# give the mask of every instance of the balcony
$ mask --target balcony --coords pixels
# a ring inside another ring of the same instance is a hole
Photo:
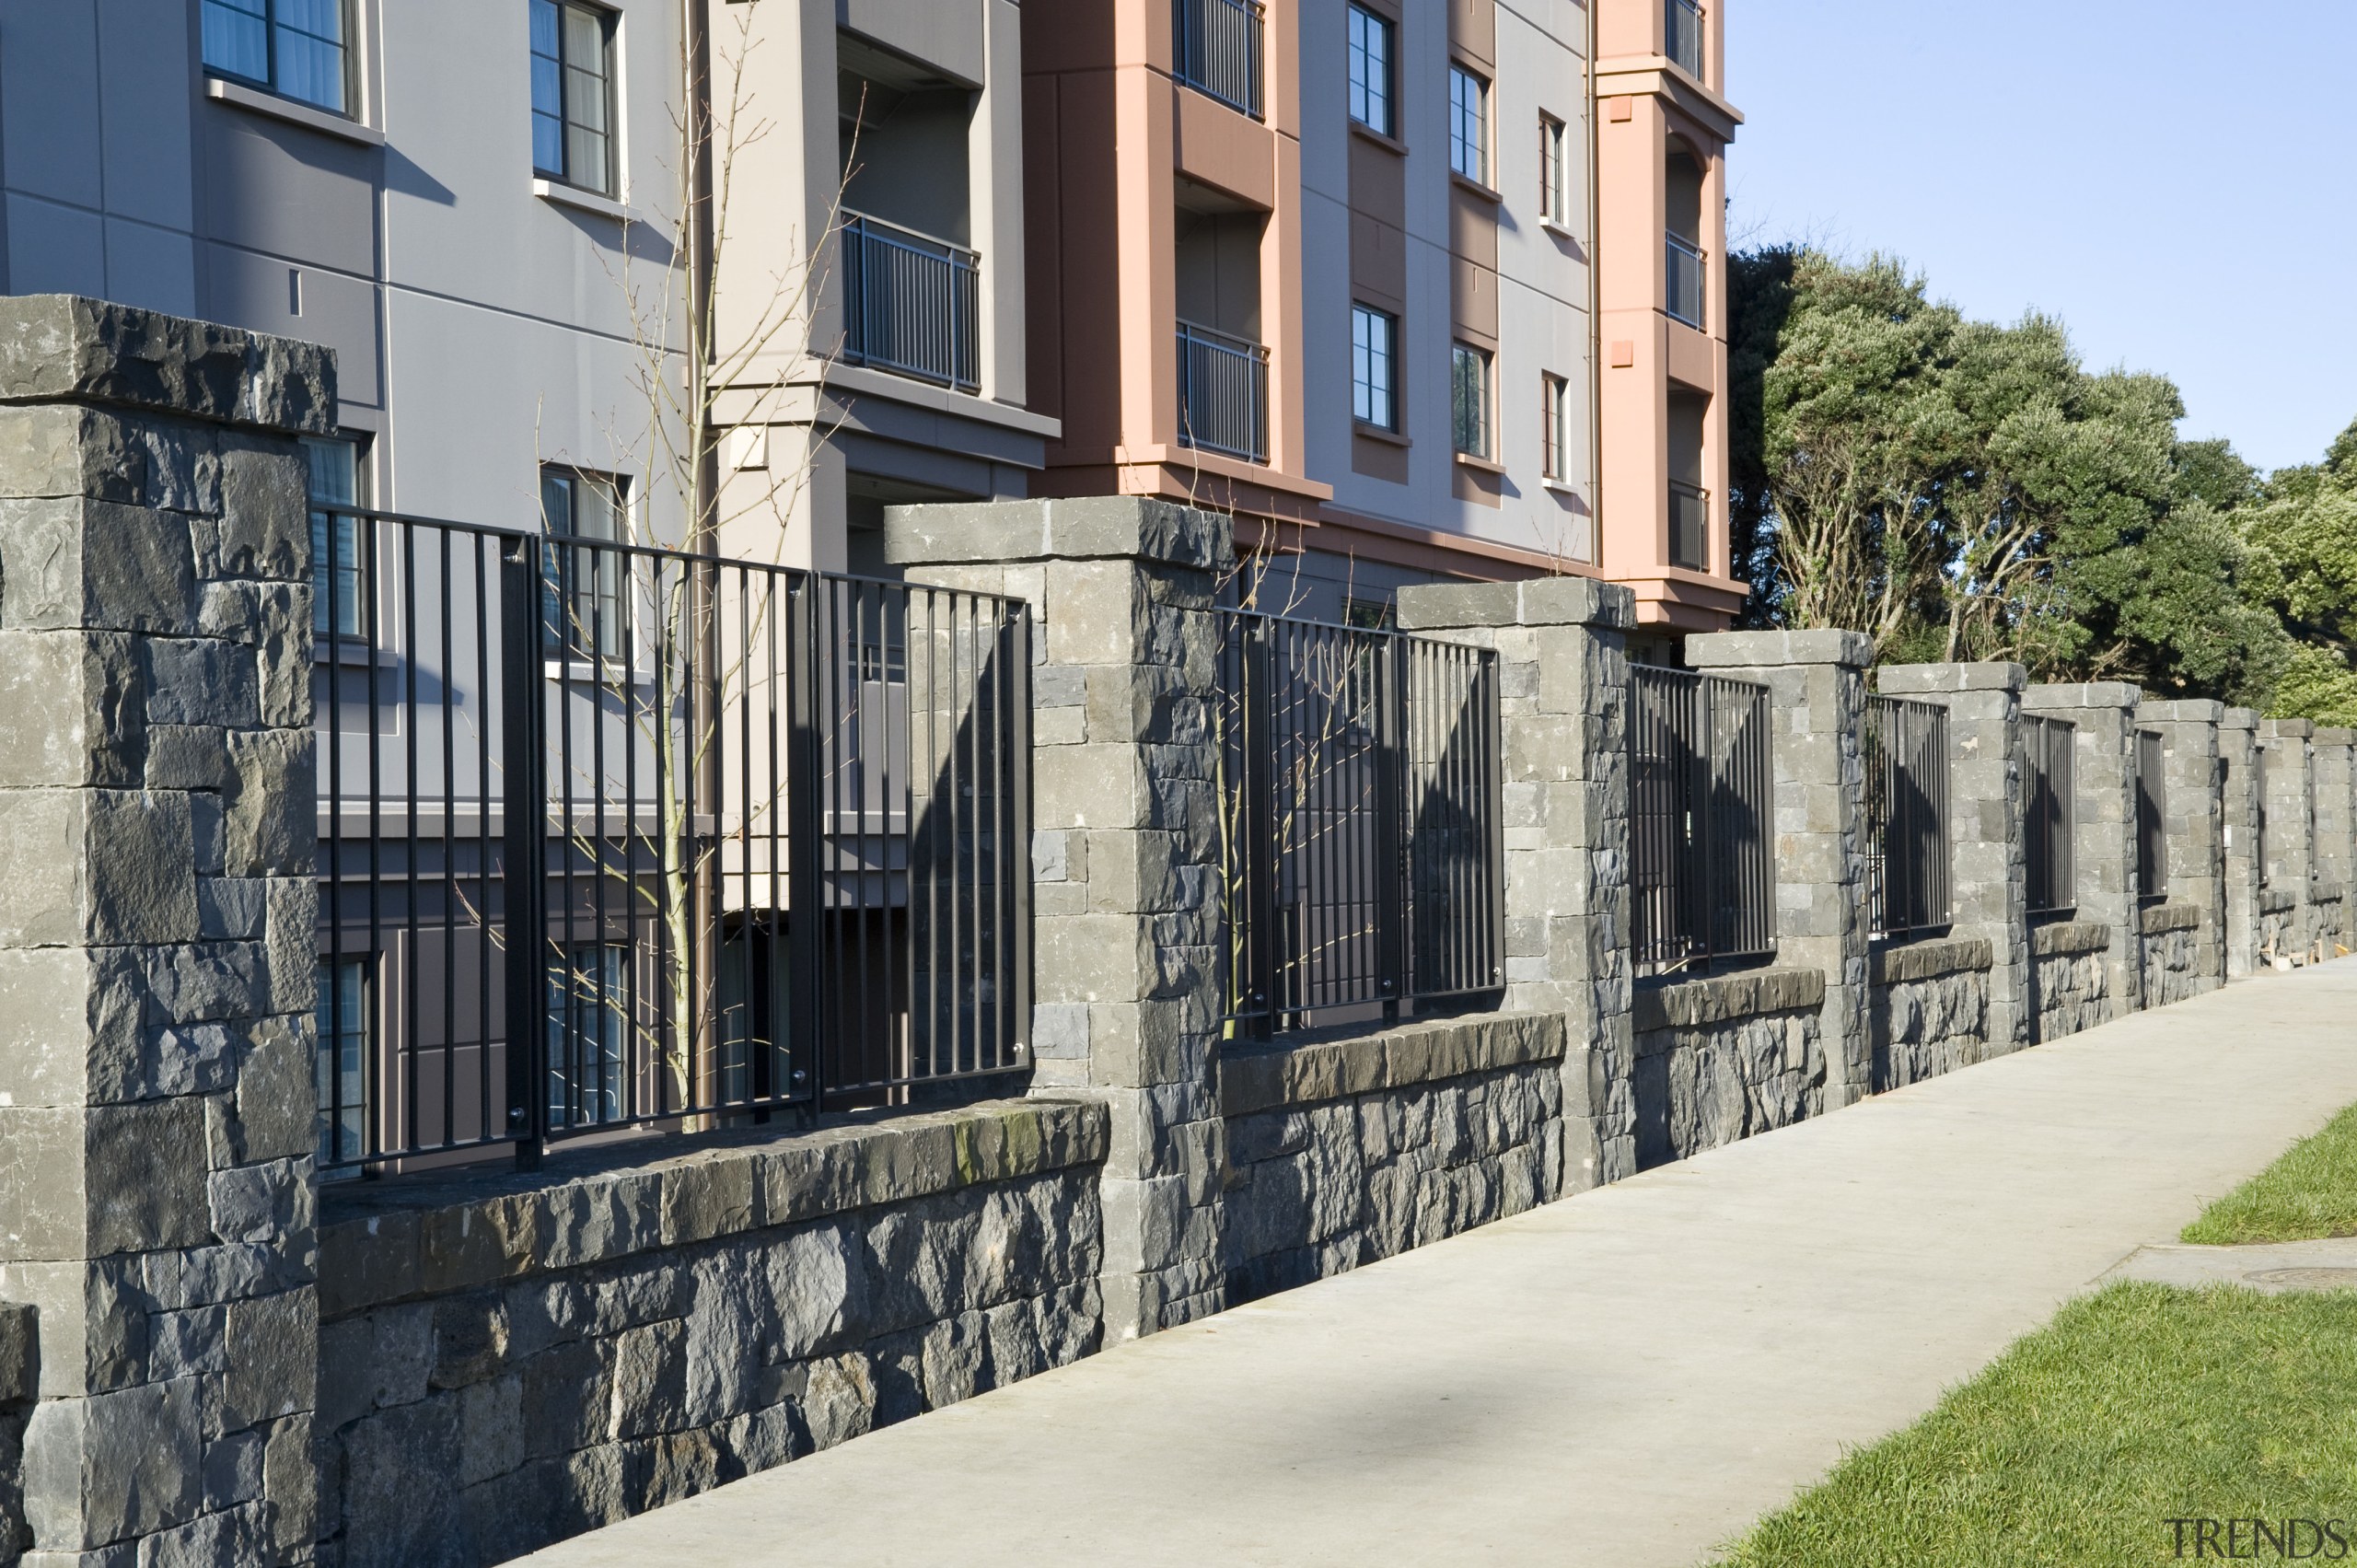
[[[962,391],[979,391],[979,257],[968,250],[859,215],[847,215],[842,232],[845,313],[844,360]]]
[[[1267,349],[1248,341],[1182,321],[1178,326],[1180,445],[1256,464],[1265,464],[1269,458],[1268,380],[1269,362]]]
[[[1674,231],[1666,234],[1666,312],[1671,318],[1698,330],[1706,330],[1706,262],[1703,252]]]
[[[1665,53],[1698,82],[1703,78],[1701,13],[1696,0],[1665,0]]]
[[[1710,570],[1710,510],[1709,493],[1701,487],[1677,480],[1669,481],[1669,532],[1670,565],[1695,571]]]
[[[1265,6],[1259,0],[1173,0],[1175,77],[1180,82],[1257,120],[1263,117]]]

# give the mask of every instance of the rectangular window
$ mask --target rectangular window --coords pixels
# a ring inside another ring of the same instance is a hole
[[[1486,460],[1492,459],[1491,435],[1491,377],[1492,356],[1486,351],[1459,342],[1453,346],[1452,401],[1455,443],[1457,452]]]
[[[1393,24],[1387,19],[1354,4],[1348,7],[1349,110],[1352,119],[1386,136],[1396,135],[1393,105]]]
[[[551,543],[543,598],[550,648],[561,648],[570,657],[616,659],[625,656],[628,629],[624,587],[630,576],[628,556],[611,546],[622,543],[626,502],[622,480],[563,468],[544,467],[541,481],[544,530]]]
[[[364,639],[367,636],[367,528],[359,510],[365,503],[361,443],[354,439],[321,437],[304,440],[308,461],[313,570],[315,634],[322,638]]]
[[[318,1151],[321,1165],[349,1164],[366,1156],[366,1058],[370,1036],[368,960],[359,958],[343,958],[316,963]]]
[[[1561,225],[1570,224],[1568,164],[1565,123],[1550,115],[1540,115],[1542,186],[1540,195],[1540,213],[1542,220]]]
[[[597,1125],[620,1121],[623,1109],[624,1033],[627,1017],[628,947],[621,944],[577,944],[562,950],[547,966],[550,1126],[560,1129]]]
[[[202,0],[202,52],[205,69],[339,114],[349,112],[345,0]]]
[[[1490,185],[1488,82],[1463,68],[1452,65],[1450,69],[1450,166],[1458,174],[1481,185]]]
[[[1568,482],[1569,469],[1571,402],[1567,379],[1552,374],[1544,374],[1542,379],[1544,478],[1558,482]]]
[[[1364,305],[1353,307],[1353,412],[1355,420],[1394,432],[1399,428],[1395,372],[1397,346],[1397,319],[1387,313]]]
[[[1380,631],[1392,629],[1395,622],[1394,606],[1392,600],[1353,598],[1344,600],[1344,623],[1352,628]]]
[[[540,175],[608,195],[615,195],[611,130],[613,123],[612,12],[570,0],[531,0],[531,85],[535,171]]]

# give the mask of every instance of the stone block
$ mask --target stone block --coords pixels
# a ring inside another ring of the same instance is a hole
[[[185,941],[194,936],[198,924],[189,796],[117,791],[28,789],[0,792],[0,947],[23,947]]]
[[[12,738],[0,751],[0,787],[84,786],[139,787],[146,766],[145,691],[139,659],[129,638],[112,633],[13,632],[0,625],[0,731]]]
[[[158,1533],[188,1521],[203,1507],[203,1435],[198,1378],[184,1378],[75,1400],[46,1400],[34,1407],[27,1424],[24,1444],[24,1508],[37,1548],[74,1552],[131,1537]]]
[[[317,835],[315,814],[316,773],[311,733],[307,729],[230,736],[228,742],[232,785],[225,793],[226,824],[225,871],[233,877],[310,877],[316,872]]]
[[[218,535],[217,575],[288,582],[308,579],[311,568],[307,468],[302,451],[291,439],[225,435],[220,443],[222,507]]]
[[[336,396],[333,354],[323,347],[80,296],[37,294],[0,301],[0,402],[89,401],[143,408],[223,423],[265,425],[308,434],[334,433]]]
[[[1125,497],[1086,498],[888,507],[886,511],[885,550],[888,562],[905,566],[1035,561],[1060,557],[1079,560],[1143,559],[1159,563],[1209,571],[1225,565],[1230,558],[1232,522],[1224,516],[1161,501]]]
[[[0,581],[0,626],[25,631],[89,630],[184,635],[193,632],[197,610],[194,555],[190,527],[179,517],[107,502],[86,500],[0,500],[0,556],[8,565]]]

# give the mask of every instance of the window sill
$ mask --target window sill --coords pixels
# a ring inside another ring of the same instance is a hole
[[[1410,150],[1406,144],[1394,136],[1378,131],[1360,121],[1352,119],[1347,122],[1350,130],[1354,135],[1398,156],[1406,157]]]
[[[1458,465],[1494,476],[1504,476],[1508,470],[1504,464],[1469,453],[1460,451],[1454,453],[1455,460]]]
[[[1579,488],[1562,479],[1549,477],[1542,480],[1542,487],[1549,492],[1574,500],[1585,500],[1584,494]]]
[[[1493,205],[1503,206],[1504,200],[1503,193],[1492,187],[1453,169],[1451,173],[1452,184],[1472,195]]]
[[[1560,220],[1552,217],[1542,217],[1539,224],[1541,229],[1559,238],[1575,243],[1579,242],[1579,236],[1575,231]]]
[[[343,116],[215,76],[207,79],[207,96],[215,101],[263,116],[276,119],[362,146],[383,147],[387,139],[382,133]]]
[[[348,668],[392,668],[397,662],[391,650],[373,647],[365,642],[351,638],[339,638],[331,641],[314,636],[314,663],[322,666],[332,665]]]
[[[1354,436],[1366,438],[1404,449],[1412,447],[1411,439],[1399,432],[1363,421],[1353,419],[1353,433]]]
[[[537,176],[532,182],[533,194],[541,200],[625,224],[644,222],[636,213],[626,204],[598,193]]]

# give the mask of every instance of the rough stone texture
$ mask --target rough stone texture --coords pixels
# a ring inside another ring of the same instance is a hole
[[[1778,961],[1823,971],[1825,990],[1820,1035],[1827,1061],[1824,1108],[1840,1109],[1872,1090],[1873,1053],[1868,1012],[1869,924],[1865,907],[1868,823],[1863,749],[1865,709],[1864,669],[1871,657],[1871,642],[1862,633],[1836,630],[1784,633],[1727,633],[1689,637],[1685,656],[1692,668],[1766,683],[1771,691]]]
[[[535,1174],[331,1188],[320,1242],[324,1320],[318,1329],[320,1562],[346,1568],[465,1568],[501,1561],[1079,1358],[1100,1346],[1098,1168],[1109,1141],[1102,1106],[1039,1098],[795,1134],[751,1135],[668,1156],[563,1156]]]
[[[1639,1166],[1650,1167],[1823,1113],[1829,1107],[1829,1064],[1823,1032],[1829,987],[1820,970],[1778,968],[1668,984],[1639,986],[1634,1001]]]
[[[889,508],[885,550],[911,581],[1022,597],[1035,608],[1034,690],[1034,1083],[1041,1092],[1085,1092],[1103,1099],[1112,1121],[1111,1147],[1104,1167],[1104,1306],[1108,1333],[1118,1340],[1159,1330],[1221,1309],[1225,1287],[1220,1240],[1224,1127],[1217,1107],[1223,901],[1216,784],[1214,571],[1232,555],[1228,518],[1154,500],[1110,498]]]
[[[1873,958],[1870,1015],[1875,1053],[1875,1088],[1877,1094],[1937,1076],[2004,1052],[1991,1047],[1991,943],[1980,937],[1956,937],[1877,949]]]
[[[2261,924],[2260,803],[2258,791],[2257,714],[2251,709],[2228,707],[2222,714],[2218,736],[2222,777],[2221,785],[2225,972],[2230,979],[2247,977],[2260,970]]]
[[[2357,770],[2351,763],[2357,757],[2357,730],[2344,727],[2316,727],[2311,738],[2315,844],[2313,854],[2315,878],[2320,886],[2345,888],[2357,880]]]
[[[2032,931],[2033,982],[2037,1005],[2037,1037],[2040,1043],[2054,1040],[2110,1021],[2112,991],[2108,965],[2115,932],[2102,922],[2071,922],[2039,925]]]
[[[1941,703],[1949,714],[1952,936],[1984,941],[1990,949],[1980,1058],[2003,1054],[2031,1043],[2031,1024],[2021,705],[2028,671],[2015,663],[1988,662],[1880,667],[1875,672],[1876,688],[1885,695]],[[1885,1050],[1876,1033],[1876,1082],[1885,1082]]]
[[[2289,889],[2262,889],[2258,894],[2256,960],[2260,970],[2291,969],[2305,963],[2307,922],[2306,912],[2298,897]]]
[[[2081,684],[2033,685],[2025,692],[2025,711],[2059,716],[2074,724],[2074,924],[2102,924],[2109,934],[2104,962],[2107,1017],[2123,1016],[2141,1006],[2142,958],[2136,923],[2135,733],[2142,693],[2135,686],[2111,681]],[[2041,987],[2041,1012],[2052,991]]]
[[[1230,1303],[1306,1283],[1531,1208],[1556,1196],[1562,1179],[1564,1018],[1560,1015],[1520,1014],[1421,1024],[1357,1038],[1232,1049],[1223,1063],[1222,1091],[1229,1153],[1224,1237]]]
[[[2316,796],[2311,741],[2315,727],[2308,720],[2262,720],[2258,726],[2257,742],[2263,758],[2262,776],[2265,789],[2263,889],[2271,897],[2261,900],[2261,956],[2270,968],[2283,960],[2297,968],[2310,961],[2315,945],[2312,887],[2317,874],[2313,833]]]
[[[2191,904],[2173,903],[2149,907],[2141,912],[2142,993],[2147,1008],[2170,1005],[2217,987],[2209,969],[2212,946],[2206,937],[2211,926],[2204,911]]]
[[[2311,942],[2310,961],[2321,962],[2346,956],[2351,951],[2347,888],[2339,885],[2318,884],[2313,888],[2310,900],[2311,915],[2309,932]]]
[[[1582,1191],[1633,1174],[1636,1165],[1630,1005],[1627,707],[1629,680],[1624,635],[1634,620],[1633,596],[1620,587],[1569,576],[1515,584],[1410,586],[1397,595],[1402,629],[1492,649],[1498,656],[1501,693],[1507,1007],[1563,1016],[1572,1044],[1562,1062],[1570,1146],[1564,1174],[1567,1190]]]
[[[2164,757],[2164,840],[2166,851],[2166,896],[2173,906],[2190,905],[2195,914],[2190,938],[2180,938],[2171,926],[2165,944],[2170,950],[2156,957],[2148,947],[2142,959],[2147,981],[2157,973],[2168,977],[2162,993],[2146,995],[2145,1006],[2162,1005],[2224,984],[2227,972],[2229,800],[2234,785],[2221,769],[2223,705],[2208,701],[2145,702],[2139,707],[2139,725],[2160,735]],[[2152,911],[2145,911],[2148,934]],[[2189,955],[2176,951],[2189,945]]]
[[[0,1568],[12,1568],[31,1541],[23,1509],[22,1441],[26,1418],[37,1395],[38,1320],[36,1309],[29,1305],[0,1303]]]
[[[314,827],[308,705],[261,703],[270,668],[310,666],[308,527],[298,433],[333,428],[333,368],[325,351],[91,301],[49,296],[0,301],[0,1293],[38,1308],[38,1400],[23,1422],[23,1508],[36,1562],[254,1563],[302,1561],[316,1532],[307,1479],[263,1494],[254,1457],[306,1450],[314,1394],[315,1247],[309,1163]],[[203,912],[234,900],[232,882],[290,917],[236,939],[208,940]],[[245,607],[237,615],[207,615],[225,598]]]

